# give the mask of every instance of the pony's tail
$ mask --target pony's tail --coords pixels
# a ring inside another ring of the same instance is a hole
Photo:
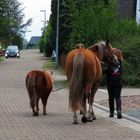
[[[83,80],[83,76],[84,62],[84,57],[81,52],[80,54],[79,52],[79,54],[75,56],[73,63],[73,71],[72,76],[70,81],[69,90],[70,88],[69,93],[69,107],[72,111],[76,111],[80,109],[81,109],[82,105],[83,95],[83,88],[82,84]]]
[[[33,108],[36,106],[36,96],[35,83],[35,76],[31,77],[28,75],[28,77],[26,79],[26,88],[27,88],[30,100],[30,107]]]

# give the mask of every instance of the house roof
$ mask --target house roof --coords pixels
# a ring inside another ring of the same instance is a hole
[[[32,36],[29,42],[29,44],[38,44],[39,41],[41,37],[39,36]]]

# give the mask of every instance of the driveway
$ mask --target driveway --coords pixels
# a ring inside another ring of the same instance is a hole
[[[43,64],[48,61],[40,54],[38,50],[22,50],[20,59],[14,58],[5,59],[0,65],[0,140],[106,140],[140,140],[140,131],[139,124],[133,122],[126,119],[119,120],[115,118],[110,119],[105,111],[95,107],[95,112],[97,116],[97,120],[90,123],[83,124],[80,120],[80,114],[79,117],[79,125],[73,125],[72,123],[73,119],[72,114],[68,109],[68,92],[67,88],[56,91],[51,93],[48,103],[47,109],[48,115],[46,116],[42,115],[42,107],[40,103],[40,115],[37,117],[33,117],[31,110],[29,106],[29,100],[25,86],[25,77],[28,71],[35,69],[42,69]],[[57,70],[54,70],[54,76],[55,80],[60,81],[64,78],[66,79],[65,75],[61,75]],[[96,95],[98,100],[101,94],[100,95]]]

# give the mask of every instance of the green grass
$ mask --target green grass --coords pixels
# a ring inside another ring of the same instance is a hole
[[[57,72],[61,74],[59,75],[65,75],[65,71],[64,70],[60,65],[57,69],[54,61],[55,60],[49,59],[47,60],[46,61],[44,65],[43,66],[43,70],[45,68],[47,70],[57,71]],[[63,79],[59,80],[55,80],[54,82],[55,88],[58,88],[67,86],[68,84],[67,80],[61,80]]]
[[[55,67],[55,62],[52,60],[51,59],[47,60],[47,61],[43,66],[43,68],[50,69],[54,69]]]
[[[43,66],[43,70],[45,67],[47,70],[51,69],[52,70],[56,70],[62,74],[63,75],[65,75],[65,71],[64,70],[60,65],[57,69],[54,61],[55,60],[50,59],[49,58]]]
[[[1,63],[4,59],[4,57],[0,57],[0,61]]]

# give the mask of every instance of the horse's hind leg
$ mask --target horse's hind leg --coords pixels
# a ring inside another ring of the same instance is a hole
[[[83,102],[83,115],[81,120],[84,124],[85,122],[86,124],[87,120],[86,114],[87,112],[86,99],[86,98],[87,97],[84,97]]]
[[[93,98],[91,97],[91,93],[89,93],[88,102],[89,106],[88,113],[87,121],[90,122],[92,122],[94,117],[95,117],[92,105],[93,105]]]
[[[43,115],[47,115],[46,108],[47,102],[47,98],[41,98],[43,106]]]
[[[78,119],[77,121],[78,117],[76,112],[75,110],[73,117],[74,121],[73,124],[78,124]]]
[[[99,86],[99,84],[97,84],[93,86],[91,90],[91,94],[90,92],[88,100],[89,104],[88,117],[88,121],[92,121],[96,119],[96,118],[93,108],[94,97],[97,90]]]
[[[38,112],[37,113],[35,107],[32,107],[33,116],[38,116],[39,115]]]

